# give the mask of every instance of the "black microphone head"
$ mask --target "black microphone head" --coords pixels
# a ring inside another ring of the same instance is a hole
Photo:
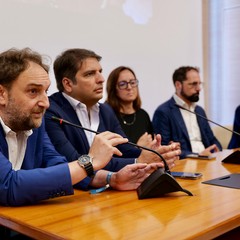
[[[55,121],[60,122],[61,120],[61,119],[55,116],[52,116],[51,119]]]

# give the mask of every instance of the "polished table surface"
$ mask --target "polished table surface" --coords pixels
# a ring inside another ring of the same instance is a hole
[[[183,179],[177,180],[180,185],[192,192],[195,196],[189,196],[182,192],[175,192],[163,197],[151,199],[138,200],[136,191],[128,191],[124,192],[109,190],[99,194],[92,195],[87,192],[75,190],[75,195],[66,197],[57,198],[45,201],[33,206],[15,207],[0,207],[0,224],[37,239],[79,239],[83,238],[90,239],[188,239],[211,239],[240,226],[240,190],[236,189],[204,184],[201,182],[223,176],[230,173],[240,173],[240,165],[234,164],[222,164],[221,160],[231,153],[231,150],[225,150],[216,155],[216,159],[210,160],[205,160],[187,159],[178,161],[174,171],[201,172],[203,175],[201,179],[195,180],[189,180]]]

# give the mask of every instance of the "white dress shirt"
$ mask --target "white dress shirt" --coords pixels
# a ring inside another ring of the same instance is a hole
[[[99,119],[99,105],[98,103],[91,107],[88,114],[88,110],[86,106],[86,105],[75,99],[64,93],[62,93],[63,95],[69,102],[76,112],[77,115],[80,122],[83,127],[88,128],[92,130],[97,131],[99,124],[100,120]],[[92,143],[95,136],[95,133],[94,133],[84,130],[85,133],[89,144],[90,147]]]
[[[5,133],[5,136],[8,146],[9,161],[12,163],[12,169],[17,170],[21,169],[22,164],[24,159],[27,143],[27,141],[28,137],[32,134],[32,130],[24,131],[19,132],[17,133],[13,131],[7,126],[4,123],[2,119],[3,118],[0,118],[0,122],[2,126]]]
[[[205,148],[202,142],[200,130],[197,120],[197,118],[195,114],[189,112],[184,110],[185,109],[180,109],[180,111],[181,113],[187,129],[190,140],[191,145],[192,149],[192,152],[197,153],[198,153],[202,152]],[[177,104],[194,112],[196,105],[195,103],[192,103],[190,107],[180,98],[175,94],[174,93],[173,97]]]

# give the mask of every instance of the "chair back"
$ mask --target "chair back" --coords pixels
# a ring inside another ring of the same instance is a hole
[[[232,134],[231,132],[225,129],[220,127],[221,126],[216,126],[212,127],[212,130],[215,136],[221,144],[223,149],[227,149],[229,143],[231,138]],[[223,127],[229,128],[227,129],[233,130],[233,126],[231,125],[226,125]]]

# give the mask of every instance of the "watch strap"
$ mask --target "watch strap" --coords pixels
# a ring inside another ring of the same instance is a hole
[[[88,155],[83,155],[79,157],[78,161],[77,161],[80,166],[86,171],[87,175],[88,176],[92,178],[94,177],[94,171],[92,163],[92,158]],[[90,160],[86,163],[85,161],[81,161],[85,158],[87,158]]]
[[[93,166],[91,162],[88,163],[84,165],[83,166],[83,167],[85,170],[88,176],[92,178],[93,176],[94,178],[94,171]]]

